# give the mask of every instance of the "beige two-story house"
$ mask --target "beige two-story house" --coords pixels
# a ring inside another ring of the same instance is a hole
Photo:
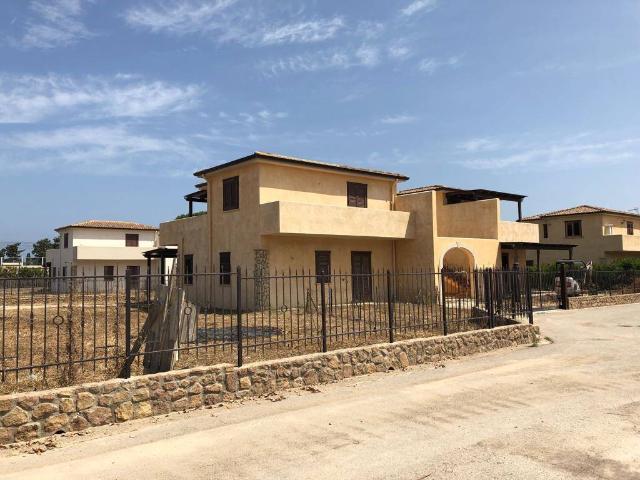
[[[633,212],[628,212],[586,205],[545,213],[525,218],[525,221],[538,224],[541,244],[564,242],[575,244],[574,258],[588,262],[601,263],[632,257],[640,258],[640,215]],[[563,257],[561,252],[545,251],[541,253],[541,263],[552,263]]]
[[[133,275],[145,274],[147,263],[143,253],[157,245],[158,237],[158,227],[127,221],[111,221],[89,220],[60,227],[55,230],[60,236],[59,248],[46,250],[46,261],[52,277],[89,276],[96,276],[107,282],[113,281],[113,279],[124,274],[128,269]]]
[[[196,172],[204,181],[196,186],[198,190],[185,196],[191,213],[193,202],[207,202],[207,213],[162,223],[160,227],[160,243],[164,246],[176,246],[178,251],[178,271],[183,273],[228,272],[239,266],[253,276],[301,272],[316,274],[321,270],[357,275],[401,269],[469,269],[485,267],[520,268],[525,266],[526,250],[540,248],[538,227],[534,224],[501,220],[501,201],[512,201],[521,205],[525,196],[486,190],[469,190],[440,186],[403,190],[397,187],[409,178],[402,174],[320,162],[256,151],[249,156]],[[218,284],[230,280],[224,277]]]

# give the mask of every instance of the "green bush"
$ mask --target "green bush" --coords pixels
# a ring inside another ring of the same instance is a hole
[[[42,278],[46,276],[46,270],[43,268],[27,268],[5,267],[0,267],[0,278]]]

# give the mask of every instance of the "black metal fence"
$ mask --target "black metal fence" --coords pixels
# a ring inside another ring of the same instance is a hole
[[[617,295],[640,293],[640,270],[601,270],[583,269],[579,270],[559,268],[557,272],[551,271],[529,272],[533,303],[534,309],[567,308],[567,298],[576,296]]]
[[[0,392],[56,386],[148,372],[162,369],[221,363],[243,364],[247,362],[370,344],[459,332],[533,320],[531,278],[526,272],[482,270],[470,272],[379,272],[359,275],[337,272],[321,275],[299,271],[257,276],[239,269],[233,272],[199,273],[176,275],[123,275],[110,278],[91,276],[38,279],[11,279],[11,288],[6,287],[7,279],[0,279]]]

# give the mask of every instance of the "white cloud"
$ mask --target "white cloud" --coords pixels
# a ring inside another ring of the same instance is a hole
[[[124,15],[125,20],[130,26],[158,33],[177,35],[197,34],[213,38],[220,42],[234,42],[248,47],[296,43],[311,43],[324,41],[333,38],[345,26],[342,17],[307,19],[292,18],[288,21],[272,22],[266,14],[273,14],[275,9],[271,4],[266,8],[258,8],[258,2],[241,2],[237,0],[153,0],[149,0],[146,4],[142,4],[127,10]]]
[[[415,0],[400,11],[404,16],[411,16],[417,13],[422,12],[428,12],[434,10],[437,6],[437,0]]]
[[[126,22],[132,26],[144,28],[156,32],[166,32],[171,34],[180,35],[204,32],[219,28],[216,20],[221,14],[225,10],[236,2],[236,0],[213,0],[209,1],[187,1],[155,2],[141,5],[128,9],[124,15]]]
[[[376,67],[380,62],[379,48],[372,46],[364,45],[354,50],[342,49],[316,51],[284,58],[271,60],[264,60],[258,64],[259,68],[267,75],[275,76],[284,73],[314,72],[323,70],[340,69],[344,70],[356,67]]]
[[[389,57],[393,59],[399,60],[403,60],[410,57],[413,53],[409,47],[402,45],[392,45],[387,49]]]
[[[129,127],[122,125],[117,126],[76,127],[48,130],[42,130],[4,135],[0,141],[0,166],[6,174],[59,169],[95,175],[114,174],[171,174],[184,168],[186,162],[189,166],[203,159],[202,152],[183,139],[151,136],[132,131]],[[164,170],[157,170],[161,165]]]
[[[475,153],[483,151],[491,151],[499,149],[502,145],[501,143],[495,140],[487,138],[474,138],[461,143],[458,148],[466,152],[471,153]]]
[[[501,169],[518,167],[523,168],[547,168],[562,169],[576,167],[613,164],[639,158],[640,138],[629,138],[601,141],[593,140],[589,141],[588,135],[581,135],[569,137],[560,141],[551,143],[526,143],[503,144],[496,142],[489,144],[471,141],[466,150],[471,156],[458,162],[468,168],[480,170],[491,169]],[[496,151],[490,155],[487,153]]]
[[[33,13],[33,17],[27,20],[25,32],[21,39],[13,41],[18,45],[27,48],[51,48],[70,45],[81,39],[90,37],[92,34],[83,23],[82,17],[86,0],[35,0],[30,3],[30,9]]]
[[[287,43],[309,43],[323,41],[334,37],[339,30],[345,25],[341,17],[336,17],[331,19],[300,22],[301,23],[293,23],[265,30],[262,34],[261,43],[265,45]]]
[[[202,92],[201,87],[194,85],[178,86],[159,81],[147,81],[118,73],[114,78],[92,77],[78,78],[54,75],[42,76],[0,76],[0,123],[30,123],[39,121],[50,116],[75,114],[81,117],[145,117],[170,113],[187,109],[194,106]]]
[[[402,114],[400,115],[392,115],[381,118],[379,122],[383,124],[393,125],[408,124],[416,122],[418,119],[417,117],[409,115]]]
[[[423,58],[418,65],[418,69],[423,72],[429,75],[433,75],[437,71],[443,67],[455,67],[459,65],[460,61],[460,57],[456,56],[453,56],[443,60],[432,58]]]
[[[235,114],[230,114],[226,112],[219,112],[219,118],[223,121],[229,124],[247,127],[262,126],[269,126],[273,125],[275,121],[284,119],[288,117],[288,113],[280,111],[272,111],[268,109],[262,109],[252,113],[242,112]]]

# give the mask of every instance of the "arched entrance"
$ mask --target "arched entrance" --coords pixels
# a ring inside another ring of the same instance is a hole
[[[448,250],[443,257],[442,265],[445,270],[450,271],[464,271],[469,272],[473,270],[475,263],[473,255],[469,250],[461,247],[453,247]]]
[[[472,274],[475,264],[473,254],[467,249],[460,247],[452,247],[444,254],[442,263],[444,272],[448,272],[444,277],[444,283],[445,293],[450,296],[463,297],[470,297],[472,288]]]

